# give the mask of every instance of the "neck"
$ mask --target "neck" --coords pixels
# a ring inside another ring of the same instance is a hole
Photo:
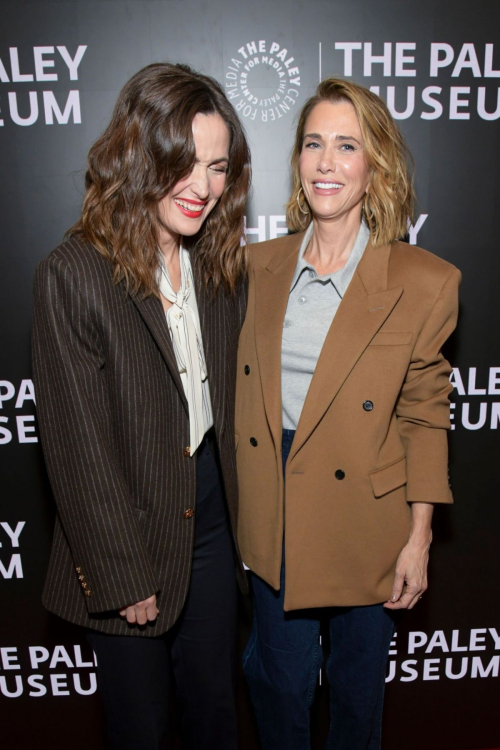
[[[181,239],[179,235],[173,235],[162,231],[160,235],[158,244],[167,264],[175,263],[179,256],[180,241]]]
[[[359,231],[361,219],[360,214],[356,212],[331,220],[325,220],[315,217],[313,219],[313,232],[310,243],[306,252],[307,260],[314,265],[318,273],[330,273],[342,268],[347,260],[354,245]]]
[[[182,279],[179,248],[180,248],[180,236],[173,236],[165,232],[160,235],[159,242],[159,247],[164,257],[172,288],[176,293],[180,288],[182,283]],[[164,309],[168,309],[171,303],[164,300]]]

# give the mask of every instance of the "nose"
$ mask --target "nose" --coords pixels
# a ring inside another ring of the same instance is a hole
[[[322,150],[318,164],[318,170],[322,173],[334,172],[336,169],[336,156],[334,148],[326,148]]]
[[[196,164],[191,175],[192,178],[191,185],[193,192],[197,195],[200,200],[205,200],[209,197],[210,191],[209,179],[207,169],[200,164]]]

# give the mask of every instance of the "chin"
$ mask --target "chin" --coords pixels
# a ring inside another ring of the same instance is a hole
[[[322,220],[326,220],[338,218],[339,214],[338,211],[318,210],[313,210],[313,217]]]
[[[195,220],[186,218],[184,221],[178,221],[175,230],[176,234],[187,237],[196,235],[200,230],[204,223],[206,217],[201,217]]]
[[[198,221],[195,226],[193,223],[188,224],[184,229],[179,232],[183,236],[188,237],[196,235],[199,232],[203,225],[204,219],[202,221]]]

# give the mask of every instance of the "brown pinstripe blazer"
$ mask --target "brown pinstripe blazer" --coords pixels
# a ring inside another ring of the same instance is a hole
[[[108,633],[155,636],[167,631],[178,618],[188,591],[195,519],[184,518],[184,510],[195,506],[196,482],[196,459],[183,456],[189,441],[188,410],[162,306],[157,298],[141,300],[126,294],[123,284],[113,285],[109,263],[89,244],[73,239],[59,246],[36,267],[34,293],[33,365],[39,425],[46,464],[58,510],[52,552],[43,598],[46,608],[67,620]],[[234,399],[237,343],[247,301],[244,287],[235,298],[222,292],[213,300],[197,278],[196,289],[213,404],[215,426],[230,517],[234,536],[237,516],[237,491],[234,446]],[[157,592],[160,613],[155,624],[143,629],[129,627],[117,614],[117,608],[145,598]],[[246,581],[238,558],[238,575],[243,588]]]

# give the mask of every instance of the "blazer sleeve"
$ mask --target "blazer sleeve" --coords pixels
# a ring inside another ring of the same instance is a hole
[[[450,382],[451,367],[442,354],[442,347],[456,326],[458,314],[458,289],[461,279],[459,270],[454,267],[444,283],[416,341],[408,371],[396,405],[399,431],[406,450],[407,470],[407,502],[448,503],[453,502],[449,484],[447,432],[450,428],[449,395],[452,389]]]
[[[89,613],[98,613],[117,609],[144,599],[158,591],[158,586],[125,479],[113,451],[111,412],[103,365],[99,334],[87,301],[73,272],[60,257],[52,255],[40,263],[36,271],[34,288],[33,369],[41,440],[50,481],[61,521],[71,549],[75,567],[75,585],[78,585],[77,573],[81,574],[89,589],[85,598]],[[91,292],[89,284],[84,289]]]

